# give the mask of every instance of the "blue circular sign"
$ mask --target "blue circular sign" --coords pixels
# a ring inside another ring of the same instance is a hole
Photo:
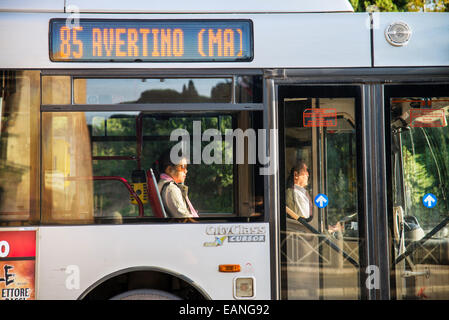
[[[327,206],[329,201],[327,196],[324,194],[319,194],[314,198],[314,202],[319,208],[323,208]]]
[[[422,201],[425,207],[430,208],[432,208],[436,206],[437,202],[437,198],[434,194],[430,193],[423,195],[423,199]]]

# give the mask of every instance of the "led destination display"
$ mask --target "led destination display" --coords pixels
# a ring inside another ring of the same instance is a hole
[[[52,19],[50,23],[50,57],[51,61],[104,62],[196,62],[251,61],[253,57],[252,23],[248,20],[120,20],[80,19],[77,24],[67,24],[65,19]]]

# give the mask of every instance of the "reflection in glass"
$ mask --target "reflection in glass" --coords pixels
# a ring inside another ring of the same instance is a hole
[[[209,129],[215,129],[223,134],[226,129],[232,129],[237,117],[248,120],[252,117],[250,112],[243,112],[238,115],[222,114],[202,116],[195,114],[178,116],[174,114],[164,114],[132,112],[44,112],[42,124],[43,168],[44,174],[43,189],[43,222],[58,223],[100,223],[107,222],[120,223],[127,219],[146,217],[154,217],[150,203],[143,194],[140,202],[133,198],[133,185],[142,181],[135,181],[138,171],[142,170],[145,179],[147,170],[154,167],[162,152],[181,142],[170,140],[170,133],[175,129],[185,129],[188,135],[187,143],[193,151],[193,133],[194,123],[199,124],[202,133]],[[252,165],[244,164],[236,166],[224,162],[207,164],[203,162],[194,164],[191,155],[186,183],[189,187],[189,197],[202,217],[215,216],[228,217],[232,215],[249,216],[255,212],[255,198],[263,194],[263,184],[253,176],[259,170]],[[218,145],[223,155],[227,152],[233,153],[233,146],[227,147],[224,142]],[[202,151],[211,141],[200,141]],[[259,205],[257,214],[262,214],[263,206]],[[240,177],[236,186],[235,173]],[[235,195],[237,187],[240,194]],[[263,198],[258,201],[263,204]]]
[[[39,205],[38,201],[39,187],[38,181],[39,173],[39,151],[38,147],[39,127],[39,109],[40,103],[39,99],[40,75],[39,71],[0,71],[0,82],[1,86],[0,93],[0,225],[21,225],[36,222],[39,216]]]
[[[262,77],[260,76],[238,76],[236,82],[236,103],[262,103],[263,98]]]
[[[283,266],[283,297],[289,299],[356,299],[360,298],[359,265],[359,236],[357,212],[357,203],[355,113],[355,98],[289,98],[284,100],[284,127],[286,194],[286,229],[282,244]],[[332,108],[336,111],[337,125],[329,127],[320,125],[305,128],[303,116],[306,109],[318,110]],[[291,198],[299,200],[302,194],[308,195],[313,214],[312,218],[295,220],[287,209],[292,209],[299,216],[303,215],[300,206],[295,206]],[[325,209],[319,209],[312,201],[318,193],[327,194],[329,202]],[[309,171],[295,169],[298,161],[304,161]],[[291,173],[294,178],[288,179]]]
[[[86,118],[84,112],[75,112],[73,113],[43,113],[42,119],[43,173],[42,210],[43,214],[42,218],[44,222],[73,223],[86,223],[93,222],[92,175],[92,162],[90,137],[86,124]]]
[[[42,104],[46,105],[59,104],[71,104],[71,76],[42,76]]]
[[[133,79],[74,79],[74,102],[77,104],[118,104],[122,103],[126,104],[145,103],[203,103],[207,102],[220,103],[230,103],[232,95],[232,78],[192,78],[188,79],[182,78],[167,78],[153,79],[149,78]]]
[[[393,268],[396,278],[396,295],[398,299],[449,299],[449,280],[447,276],[449,271],[449,160],[449,132],[448,128],[449,112],[449,97],[396,97],[390,99],[391,117],[393,211],[394,259]],[[437,201],[436,206],[429,208],[424,205],[424,196],[430,193],[435,194]]]

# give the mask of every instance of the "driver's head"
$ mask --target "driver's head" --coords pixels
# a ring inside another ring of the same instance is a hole
[[[304,188],[308,185],[308,181],[309,175],[307,164],[303,161],[298,161],[292,169],[291,171],[293,176],[293,182],[294,184]]]

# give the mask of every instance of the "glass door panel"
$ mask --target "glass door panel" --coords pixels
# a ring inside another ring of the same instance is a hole
[[[394,276],[395,295],[397,299],[449,299],[449,293],[449,173],[449,131],[448,127],[449,113],[449,85],[421,86],[392,86],[386,88],[386,99],[387,111],[390,115],[391,139],[391,196],[390,221],[393,237],[393,259],[391,272]]]
[[[281,178],[281,293],[283,299],[360,299],[359,253],[360,243],[359,227],[358,174],[357,150],[359,145],[357,135],[357,120],[360,107],[359,88],[346,86],[323,86],[317,87],[295,86],[280,86],[279,91],[279,111]]]

